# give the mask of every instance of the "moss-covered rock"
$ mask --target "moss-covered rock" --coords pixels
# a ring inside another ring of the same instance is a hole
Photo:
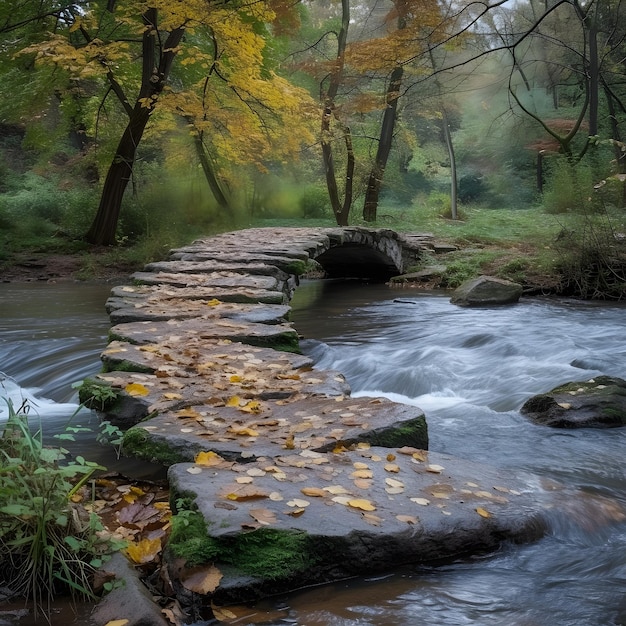
[[[540,394],[529,399],[521,408],[520,412],[539,424],[563,428],[578,428],[582,427],[605,428],[624,426],[626,422],[626,383],[623,379],[606,376],[602,376],[586,381],[575,381],[559,386],[544,394]]]

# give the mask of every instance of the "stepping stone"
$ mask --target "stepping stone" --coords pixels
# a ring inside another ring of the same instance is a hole
[[[179,288],[168,285],[157,285],[139,285],[114,287],[106,304],[107,310],[113,310],[127,304],[136,307],[141,300],[148,302],[171,302],[175,304],[177,300],[188,302],[196,300],[203,300],[207,301],[215,299],[225,302],[279,304],[287,302],[287,295],[282,291],[270,290],[245,287],[213,287]]]
[[[218,569],[233,556],[242,568],[235,572],[235,592],[242,593],[242,574],[251,577],[244,591],[249,599],[276,589],[289,590],[307,585],[396,569],[403,564],[428,563],[494,550],[504,542],[536,540],[546,532],[543,507],[544,493],[534,483],[502,470],[409,447],[394,449],[362,446],[355,451],[321,454],[310,450],[287,452],[281,456],[237,464],[208,453],[195,462],[172,465],[168,473],[173,502],[192,516],[201,514],[206,526],[204,542],[213,545]],[[213,596],[218,602],[230,597],[227,567],[227,575]],[[170,548],[175,556],[187,541],[204,541],[189,532]]]
[[[361,443],[372,445],[396,446],[405,443],[426,448],[428,444],[427,429],[423,412],[416,407],[395,404],[385,399],[358,399],[339,396],[332,399],[298,395],[281,400],[251,400],[237,396],[224,400],[215,397],[208,403],[165,412],[141,423],[127,431],[124,438],[124,451],[135,456],[169,465],[174,462],[193,461],[198,453],[211,451],[230,459],[238,459],[279,456],[290,450],[312,450],[320,452],[342,449]]]
[[[213,319],[194,319],[189,319],[148,322],[133,322],[118,324],[112,327],[109,334],[111,340],[125,341],[136,344],[157,343],[168,341],[191,341],[197,339],[224,339],[261,346],[271,347],[287,351],[298,351],[298,336],[295,330],[287,324],[263,324],[248,322],[242,322],[223,318]]]
[[[214,272],[202,274],[185,273],[147,272],[135,272],[130,278],[140,283],[166,285],[181,287],[208,287],[223,288],[245,287],[259,290],[272,291],[284,291],[287,283],[272,276],[260,275],[247,275],[225,272]]]
[[[287,305],[270,305],[243,303],[222,302],[217,299],[205,300],[174,300],[170,299],[159,301],[155,299],[140,301],[136,299],[127,299],[117,298],[108,300],[107,307],[112,324],[140,321],[162,321],[172,319],[183,319],[196,318],[201,319],[224,318],[257,323],[272,324],[286,323],[292,309]]]

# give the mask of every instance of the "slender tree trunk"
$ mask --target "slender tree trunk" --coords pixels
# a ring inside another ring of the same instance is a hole
[[[446,106],[442,106],[442,113],[443,131],[450,162],[451,176],[450,191],[451,189],[451,219],[456,220],[458,216],[458,211],[457,190],[458,186],[457,181],[457,171],[455,154],[449,124],[448,118],[445,107]]]
[[[368,222],[375,221],[382,183],[387,162],[393,141],[393,137],[397,115],[397,106],[403,74],[403,66],[398,66],[392,71],[386,95],[386,108],[384,112],[376,157],[368,179],[363,210],[363,219]]]
[[[194,134],[194,141],[197,153],[205,178],[214,197],[219,206],[230,213],[232,212],[230,202],[219,181],[216,175],[212,164],[207,154],[203,140],[203,132]]]

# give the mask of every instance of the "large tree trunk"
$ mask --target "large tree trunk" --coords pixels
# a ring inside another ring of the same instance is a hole
[[[203,139],[203,132],[194,133],[194,141],[197,153],[205,178],[214,197],[219,206],[230,213],[232,212],[230,202],[219,181],[215,173],[213,166],[207,154]]]
[[[117,226],[123,197],[127,186],[132,177],[132,173],[137,147],[141,139],[149,118],[149,110],[137,103],[129,122],[120,140],[113,160],[109,168],[102,191],[98,210],[89,230],[85,236],[86,241],[98,245],[111,245],[115,243]]]
[[[342,133],[347,153],[344,198],[343,204],[340,200],[332,146],[331,120],[336,116],[335,101],[343,74],[344,60],[350,17],[350,9],[349,0],[342,0],[342,23],[338,36],[336,62],[329,79],[329,86],[324,98],[324,105],[321,124],[321,135],[322,153],[328,193],[332,210],[338,226],[347,226],[353,195],[353,177],[355,161],[350,128],[342,124]]]
[[[184,33],[184,27],[172,30],[161,48],[161,54],[157,58],[158,25],[157,10],[151,7],[142,15],[145,28],[142,40],[142,78],[141,87],[132,110],[124,100],[120,85],[109,75],[113,91],[120,97],[129,115],[129,121],[121,138],[106,176],[97,213],[91,226],[85,236],[85,240],[96,245],[111,245],[115,243],[115,237],[124,193],[131,178],[137,150],[150,116],[167,81],[175,55]]]
[[[386,95],[386,108],[384,114],[375,161],[369,176],[366,192],[363,211],[363,220],[370,222],[376,220],[377,208],[386,165],[391,148],[397,115],[397,106],[403,74],[403,66],[398,66],[392,72]]]

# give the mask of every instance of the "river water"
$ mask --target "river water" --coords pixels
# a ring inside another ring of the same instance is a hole
[[[530,299],[513,306],[466,310],[450,304],[447,295],[357,284],[320,281],[302,284],[293,300],[295,328],[305,337],[302,348],[316,360],[319,367],[338,369],[346,375],[355,395],[381,395],[421,407],[428,417],[430,449],[537,476],[543,484],[563,485],[573,495],[567,514],[554,514],[548,536],[531,545],[503,547],[497,554],[435,567],[415,567],[364,580],[349,581],[275,598],[241,611],[236,624],[320,626],[462,626],[467,624],[509,626],[602,626],[626,623],[626,524],[619,512],[626,504],[626,429],[561,431],[533,425],[518,413],[525,399],[569,380],[586,380],[602,373],[626,378],[625,307],[620,305]],[[0,368],[6,375],[0,395],[30,399],[49,428],[62,428],[77,399],[71,383],[96,372],[110,322],[103,309],[110,286],[63,284],[0,284]],[[84,457],[102,461],[103,447],[85,439]],[[88,412],[80,420],[90,422]]]

